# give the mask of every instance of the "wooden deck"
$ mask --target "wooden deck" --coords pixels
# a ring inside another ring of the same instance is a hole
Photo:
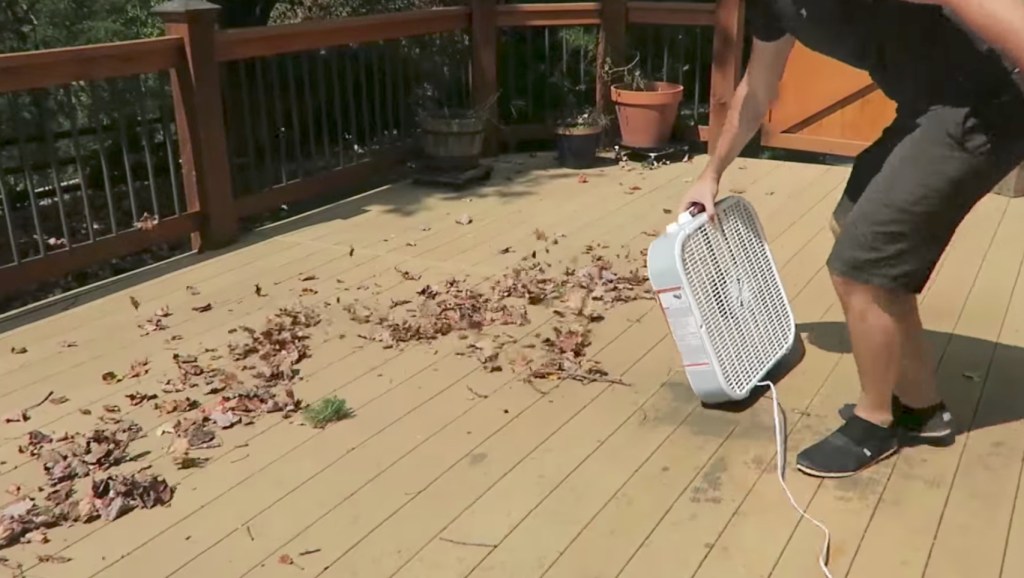
[[[631,386],[569,381],[533,389],[510,371],[486,373],[456,338],[390,350],[355,337],[361,330],[336,306],[327,309],[295,392],[308,402],[336,393],[357,410],[354,418],[317,430],[274,415],[220,433],[223,447],[195,453],[211,459],[203,468],[176,470],[156,429],[167,420],[146,404],[132,408],[123,395],[134,390],[159,392],[159,377],[173,372],[172,353],[224,347],[237,324],[257,325],[276,308],[301,299],[313,304],[409,297],[424,284],[463,274],[482,282],[537,249],[553,262],[576,263],[586,244],[601,242],[639,267],[651,231],[660,227],[704,159],[648,170],[611,167],[579,173],[549,168],[549,155],[503,157],[491,186],[457,195],[397,185],[259,233],[259,241],[0,335],[0,398],[5,412],[33,405],[51,391],[70,400],[32,409],[30,422],[0,424],[0,486],[36,487],[44,481],[40,465],[17,451],[27,431],[87,431],[105,404],[117,404],[150,434],[131,446],[178,488],[170,506],[133,512],[117,520],[53,529],[48,544],[14,546],[1,552],[32,578],[238,577],[565,578],[699,578],[814,577],[822,535],[793,511],[777,483],[770,399],[764,398],[742,413],[702,409],[688,388],[661,315],[646,298],[609,309],[594,330],[590,353]],[[789,483],[797,500],[833,531],[831,566],[834,577],[1024,577],[1024,506],[1018,507],[1024,440],[1024,395],[1019,386],[1024,359],[1024,289],[1017,284],[1024,252],[1024,202],[990,195],[970,214],[922,299],[925,322],[939,351],[941,384],[966,432],[951,449],[914,448],[855,478],[822,482],[791,471]],[[806,358],[778,387],[789,416],[790,461],[797,450],[836,425],[838,405],[854,398],[858,382],[824,263],[832,242],[826,224],[848,169],[741,159],[723,189],[747,197],[759,210],[806,343]],[[153,369],[141,379],[106,385],[100,375],[148,357]],[[172,311],[167,330],[140,338],[136,323],[164,304]],[[527,327],[504,328],[517,340],[550,328],[557,318],[538,306]],[[536,240],[534,229],[564,235],[557,245]],[[66,555],[66,563],[38,563],[39,553]],[[404,281],[396,267],[423,275],[419,281]],[[473,217],[470,225],[455,223],[462,213]],[[257,282],[269,296],[253,295]],[[208,302],[212,312],[191,311]],[[303,286],[319,292],[302,298]],[[137,314],[128,296],[142,303]]]

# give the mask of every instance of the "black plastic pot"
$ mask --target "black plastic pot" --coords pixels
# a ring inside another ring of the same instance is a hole
[[[557,159],[561,166],[573,169],[586,169],[594,166],[597,152],[600,142],[602,130],[601,126],[587,126],[583,127],[560,127],[556,128]]]

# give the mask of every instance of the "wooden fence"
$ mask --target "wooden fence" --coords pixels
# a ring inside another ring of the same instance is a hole
[[[503,66],[507,83],[523,81],[527,101],[544,103],[529,75],[510,74],[515,54],[501,61],[503,34],[524,33],[527,46],[538,33],[547,46],[553,28],[594,27],[600,35],[598,60],[625,61],[629,26],[698,27],[713,35],[710,59],[709,123],[698,128],[711,145],[741,71],[743,0],[723,0],[710,4],[619,0],[555,4],[499,4],[494,0],[472,0],[465,6],[219,32],[216,27],[217,6],[194,0],[175,0],[153,10],[165,23],[166,36],[153,39],[0,56],[0,99],[7,98],[6,113],[0,111],[0,226],[6,229],[0,241],[0,297],[155,246],[190,238],[194,251],[225,247],[238,237],[241,220],[297,201],[364,188],[373,177],[391,172],[407,160],[415,133],[409,107],[411,88],[423,74],[442,74],[441,91],[477,107],[520,89],[502,86]],[[519,123],[504,113],[487,136],[487,154],[497,153],[502,141],[550,135],[552,126],[538,113]],[[662,44],[658,58],[647,63],[664,74],[685,69]],[[600,74],[592,74],[594,97],[599,107],[608,107],[608,85]],[[87,123],[79,109],[99,110],[103,104],[112,107]],[[66,118],[59,131],[42,120],[51,115]],[[428,67],[421,62],[442,47],[445,56]],[[689,39],[685,31],[672,38]]]

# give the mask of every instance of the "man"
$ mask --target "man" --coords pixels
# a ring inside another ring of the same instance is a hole
[[[916,299],[959,224],[975,204],[1024,159],[1024,90],[1018,84],[1019,69],[1024,68],[1024,0],[747,0],[748,28],[754,39],[747,70],[735,93],[715,151],[699,179],[683,198],[681,210],[706,210],[712,219],[720,176],[757,130],[773,99],[794,41],[867,72],[885,94],[897,103],[896,119],[873,144],[857,157],[842,198],[834,212],[836,240],[827,264],[847,322],[862,393],[856,404],[839,409],[844,422],[836,431],[799,453],[796,466],[806,474],[822,477],[849,476],[897,452],[903,437],[949,443],[954,438],[952,419],[936,389],[933,361],[927,351]]]

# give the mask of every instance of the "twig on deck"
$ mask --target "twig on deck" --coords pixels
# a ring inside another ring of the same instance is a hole
[[[42,400],[32,405],[26,407],[23,411],[24,412],[35,409],[41,406],[50,399],[53,395],[55,391],[49,391],[46,395]]]
[[[439,540],[458,545],[477,547],[492,548],[496,548],[499,546],[497,544],[493,544],[477,542],[455,540],[450,538],[440,537]]]

